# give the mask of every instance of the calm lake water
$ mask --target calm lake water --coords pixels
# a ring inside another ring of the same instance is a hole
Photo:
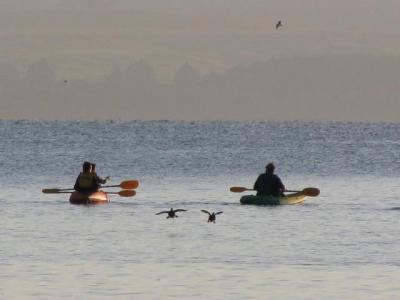
[[[400,225],[400,124],[307,123],[167,122],[56,122],[0,121],[0,215],[0,299],[188,299],[397,299],[400,294]],[[111,176],[113,185],[127,179],[139,179],[141,183],[134,198],[112,197],[110,204],[98,206],[71,206],[65,194],[42,194],[41,189],[47,187],[72,187],[84,160],[96,162],[99,175]],[[300,205],[272,207],[243,206],[239,204],[240,194],[229,193],[229,186],[251,186],[268,161],[276,162],[278,172],[288,189],[301,189],[309,186],[321,188],[321,195]],[[188,209],[173,220],[154,214],[170,207]],[[215,224],[207,224],[207,216],[199,210],[222,211]]]

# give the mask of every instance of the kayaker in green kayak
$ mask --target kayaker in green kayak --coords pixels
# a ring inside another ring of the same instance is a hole
[[[280,178],[274,173],[275,169],[275,165],[273,163],[269,163],[266,167],[266,173],[260,174],[255,183],[253,189],[257,191],[257,196],[263,196],[272,195],[277,197],[284,196],[285,187],[282,182]]]

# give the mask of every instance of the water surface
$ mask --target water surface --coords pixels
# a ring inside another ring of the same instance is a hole
[[[0,121],[0,128],[0,180],[2,187],[0,194],[0,299],[57,299],[61,298],[112,299],[395,299],[399,293],[398,279],[400,275],[399,233],[400,201],[400,124],[310,123],[247,123],[225,122],[192,123],[184,122],[56,122]],[[68,195],[46,195],[41,193],[43,187],[72,187],[84,159],[95,162],[101,175],[111,175],[113,184],[128,179],[139,179],[141,183],[136,196],[131,198],[112,197],[110,205],[92,206],[76,206],[68,204]],[[271,207],[240,206],[240,194],[229,193],[228,188],[235,185],[251,187],[256,177],[270,160],[276,163],[277,171],[288,188],[297,190],[311,185],[322,190],[318,198],[309,198],[302,205]],[[170,207],[188,209],[173,221],[154,214]],[[218,216],[216,224],[207,224],[207,217],[200,209],[225,212]]]

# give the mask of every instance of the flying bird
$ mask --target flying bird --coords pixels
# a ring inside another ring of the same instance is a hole
[[[172,207],[169,211],[162,211],[156,214],[157,215],[164,214],[164,213],[168,214],[167,219],[170,218],[174,218],[179,217],[176,214],[176,212],[179,212],[188,211],[183,209],[178,209],[174,210]]]
[[[275,28],[278,29],[281,27],[283,27],[282,21],[280,20],[276,23]]]
[[[203,212],[208,214],[209,215],[208,222],[217,223],[215,222],[216,220],[216,215],[224,213],[222,211],[214,213],[215,212],[211,213],[206,210],[200,210]]]

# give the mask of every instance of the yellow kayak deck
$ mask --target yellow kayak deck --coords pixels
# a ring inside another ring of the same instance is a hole
[[[301,192],[297,192],[289,195],[285,195],[284,197],[278,197],[270,195],[266,196],[246,195],[242,197],[241,196],[240,203],[242,204],[265,205],[288,205],[302,203],[305,199],[307,196]]]

